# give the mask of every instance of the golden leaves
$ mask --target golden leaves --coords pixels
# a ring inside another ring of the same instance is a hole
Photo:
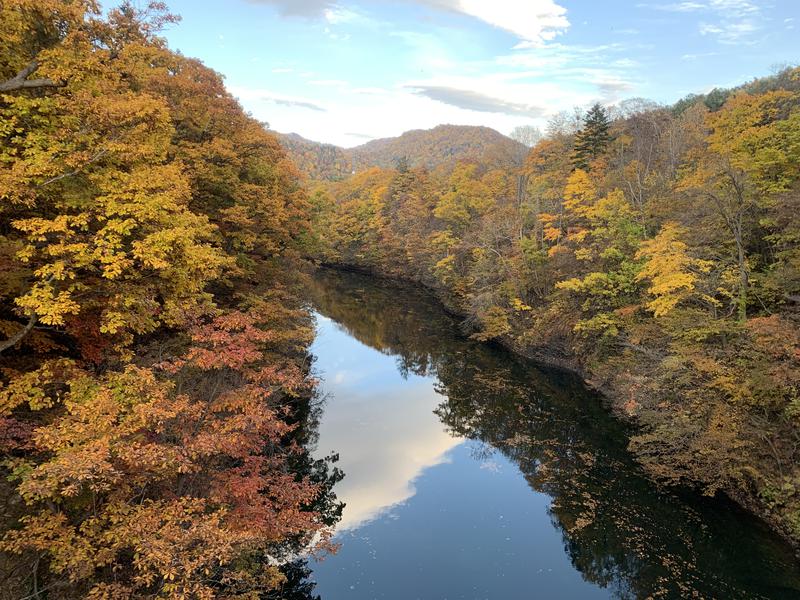
[[[45,361],[37,369],[24,373],[19,373],[6,371],[4,375],[10,378],[9,383],[0,389],[0,416],[10,414],[12,410],[24,404],[32,410],[38,410],[48,408],[60,399],[59,384],[63,384],[76,368],[72,360],[64,358]]]
[[[679,238],[686,233],[676,222],[666,222],[654,239],[642,243],[636,257],[647,259],[637,275],[637,281],[647,280],[651,283],[647,293],[654,297],[647,305],[657,318],[668,314],[681,302],[690,297],[694,293],[699,274],[710,271],[711,265],[708,261],[692,258],[687,254],[688,246]]]

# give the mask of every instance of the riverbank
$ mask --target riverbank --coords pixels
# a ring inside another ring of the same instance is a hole
[[[416,286],[361,274],[321,269],[305,294],[318,316],[317,338],[311,347],[325,400],[320,413],[316,457],[335,450],[345,477],[333,490],[346,505],[335,541],[342,543],[339,554],[312,568],[321,597],[400,600],[416,597],[499,597],[515,600],[527,599],[533,586],[546,597],[572,598],[794,598],[800,591],[800,568],[790,548],[762,522],[727,502],[653,485],[626,450],[627,427],[607,412],[598,396],[567,370],[544,368],[496,344],[470,339],[460,328],[461,319],[447,312],[434,296]]]
[[[485,340],[500,345],[512,352],[539,365],[567,371],[580,377],[588,387],[602,395],[603,403],[613,416],[623,422],[630,432],[628,449],[653,480],[663,485],[692,488],[708,496],[723,495],[748,512],[762,520],[794,549],[796,556],[800,560],[800,539],[787,523],[786,515],[770,508],[754,487],[737,486],[730,484],[709,486],[709,482],[695,473],[685,472],[680,478],[666,477],[637,441],[640,436],[652,435],[653,431],[641,418],[638,409],[645,400],[643,394],[659,385],[659,379],[648,374],[657,371],[656,361],[664,359],[657,349],[641,345],[624,350],[628,362],[620,361],[620,356],[610,356],[606,362],[598,362],[596,357],[578,354],[568,338],[551,338],[545,343],[536,344],[511,334],[504,334]],[[465,308],[462,300],[443,287],[399,274],[387,274],[358,265],[348,264],[322,263],[319,268],[358,273],[374,278],[411,285],[436,299],[450,315],[459,317],[472,334],[480,334],[480,330]],[[630,372],[636,373],[638,387],[630,388]],[[669,464],[671,456],[663,456],[663,463]]]

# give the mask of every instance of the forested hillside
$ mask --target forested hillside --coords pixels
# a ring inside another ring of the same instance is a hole
[[[532,149],[521,170],[470,160],[433,168],[371,168],[343,181],[319,186],[312,197],[319,260],[420,282],[434,290],[465,317],[478,339],[498,339],[530,356],[577,370],[607,394],[614,411],[638,427],[629,447],[648,472],[661,482],[695,485],[708,494],[725,493],[766,518],[796,542],[800,541],[800,144],[800,69],[789,69],[734,90],[716,90],[708,96],[691,96],[668,108],[644,102],[627,103],[614,121],[601,105],[590,108],[578,130],[570,128],[568,119],[554,119],[546,137]]]
[[[0,450],[3,462],[0,596],[4,598],[206,598],[283,597],[283,560],[302,547],[323,548],[337,509],[330,496],[325,464],[312,462],[303,449],[299,415],[314,387],[307,375],[307,345],[313,334],[311,319],[294,295],[298,269],[285,276],[309,235],[309,205],[296,171],[273,135],[244,113],[215,72],[168,49],[157,32],[174,19],[156,2],[140,10],[129,4],[102,14],[94,1],[9,0],[0,4],[0,311]]]
[[[525,146],[487,127],[441,125],[429,130],[415,130],[406,132],[399,137],[373,140],[365,144],[349,149],[313,142],[295,134],[281,135],[280,139],[292,159],[310,180],[341,180],[354,173],[377,167],[388,169],[424,167],[430,169],[443,165],[451,165],[459,160],[477,161],[483,165],[500,168],[513,168],[521,163],[528,150]]]
[[[324,144],[312,141],[295,134],[278,134],[279,141],[303,175],[313,180],[338,180],[348,177],[353,172],[353,158],[348,150],[329,144]]]

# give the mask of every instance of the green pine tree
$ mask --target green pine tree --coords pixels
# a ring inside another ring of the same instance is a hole
[[[589,109],[584,118],[584,128],[577,133],[573,152],[572,161],[574,168],[588,170],[589,163],[604,153],[612,139],[609,131],[610,127],[610,121],[605,109],[597,102]]]

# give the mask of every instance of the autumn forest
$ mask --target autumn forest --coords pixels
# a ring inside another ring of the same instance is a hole
[[[546,131],[515,141],[489,128],[443,126],[347,149],[275,133],[244,110],[214,70],[169,48],[161,32],[177,20],[161,2],[103,10],[92,0],[5,0],[0,3],[0,351],[0,598],[305,598],[297,560],[336,552],[335,526],[344,509],[333,491],[342,474],[330,457],[309,451],[320,384],[309,348],[315,336],[314,271],[353,271],[433,295],[457,321],[460,334],[481,347],[503,347],[533,363],[578,374],[624,429],[630,458],[651,485],[729,501],[762,521],[789,546],[800,549],[800,69],[788,66],[743,85],[685,97],[668,106],[640,99],[565,111],[550,118]],[[444,388],[456,399],[459,378],[444,379],[452,365],[431,332],[423,355],[438,357]],[[392,333],[364,319],[353,334],[388,346]],[[458,410],[442,419],[457,430],[482,408],[453,403]],[[504,424],[520,419],[525,407],[498,416]]]

